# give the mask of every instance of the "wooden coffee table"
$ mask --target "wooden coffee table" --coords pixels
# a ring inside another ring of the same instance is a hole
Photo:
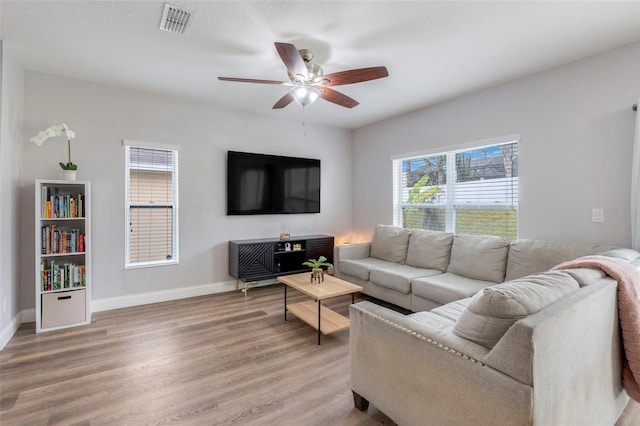
[[[321,301],[339,296],[351,294],[352,298],[352,305],[355,301],[355,293],[362,291],[362,287],[334,277],[327,274],[324,275],[324,281],[311,283],[310,278],[310,273],[302,273],[298,274],[281,276],[276,279],[284,284],[284,319],[287,320],[287,310],[318,331],[318,346],[321,341],[321,334],[327,335],[337,331],[349,328],[349,319],[327,307],[322,308]],[[307,301],[290,305],[287,305],[287,287],[293,288],[311,297],[315,301]]]

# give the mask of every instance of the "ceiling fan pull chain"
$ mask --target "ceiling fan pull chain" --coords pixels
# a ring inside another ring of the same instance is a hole
[[[306,140],[307,136],[307,131],[306,114],[307,116],[306,108],[303,108],[303,119],[302,124],[304,132],[304,137]]]

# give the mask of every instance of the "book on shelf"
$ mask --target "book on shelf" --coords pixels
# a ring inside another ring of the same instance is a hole
[[[82,218],[85,216],[84,207],[84,193],[73,194],[68,192],[64,192],[57,186],[42,185],[41,190],[41,213],[43,218]]]
[[[57,224],[44,225],[41,229],[41,254],[45,255],[50,254],[64,254],[81,253],[85,251],[85,234],[78,228],[71,229],[66,227],[61,227]]]
[[[86,286],[86,266],[69,263],[61,263],[54,260],[43,260],[40,265],[40,273],[41,291],[49,291],[65,289],[80,288]]]

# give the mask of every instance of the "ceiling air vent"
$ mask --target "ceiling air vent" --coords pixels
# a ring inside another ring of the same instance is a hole
[[[165,4],[159,29],[180,34],[184,33],[186,27],[191,16],[192,13],[169,4]]]

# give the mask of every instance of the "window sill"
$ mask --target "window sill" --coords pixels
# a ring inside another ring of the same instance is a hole
[[[161,261],[145,262],[141,262],[130,264],[125,264],[125,269],[135,269],[146,268],[176,265],[180,262],[177,260],[172,260],[170,261]]]

